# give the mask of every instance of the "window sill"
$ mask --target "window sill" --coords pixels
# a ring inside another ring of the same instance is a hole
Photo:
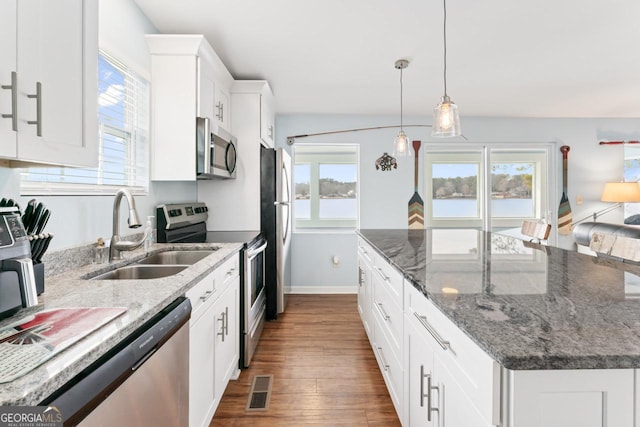
[[[341,228],[299,228],[293,230],[293,234],[355,234],[357,228],[347,228],[349,229]]]
[[[89,185],[69,184],[65,185],[59,184],[55,184],[27,183],[23,182],[20,189],[21,196],[113,196],[120,189],[124,187],[129,189],[133,195],[140,196],[144,196],[148,195],[148,189],[141,187],[130,187],[123,185],[116,186],[108,185]]]

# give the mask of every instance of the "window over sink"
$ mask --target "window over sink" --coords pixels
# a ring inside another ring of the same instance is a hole
[[[91,195],[112,194],[117,188],[126,187],[139,194],[147,194],[149,183],[149,82],[107,52],[100,50],[98,64],[98,108],[99,130],[99,164],[97,168],[43,167],[26,168],[21,174],[21,195],[49,194],[82,194]]]

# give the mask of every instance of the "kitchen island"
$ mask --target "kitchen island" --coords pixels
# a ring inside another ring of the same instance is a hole
[[[28,311],[24,310],[0,322],[0,327],[4,327],[34,312],[49,309],[71,307],[121,307],[127,309],[124,314],[79,341],[40,366],[11,382],[0,384],[0,405],[10,405],[31,406],[36,405],[91,364],[150,319],[157,313],[209,276],[217,267],[236,255],[245,242],[231,243],[155,244],[149,251],[137,250],[123,253],[124,260],[105,264],[91,264],[75,268],[46,278],[46,292],[39,297],[39,305]],[[165,278],[140,280],[131,279],[121,280],[88,280],[97,275],[134,262],[152,254],[169,250],[214,250],[211,254],[177,274]],[[70,259],[68,263],[73,264],[74,260]]]
[[[469,399],[469,405],[477,409],[477,416],[463,421],[469,425],[536,426],[633,425],[635,415],[636,369],[640,367],[640,296],[625,292],[625,285],[639,280],[640,270],[638,266],[527,242],[504,235],[469,229],[435,229],[431,230],[359,230],[361,255],[371,249],[375,252],[371,266],[371,306],[382,305],[367,319],[374,349],[382,339],[389,340],[380,330],[392,318],[393,306],[375,295],[385,288],[375,281],[393,283],[393,275],[383,271],[386,262],[403,277],[403,299],[399,308],[404,314],[403,351],[398,351],[397,358],[403,360],[405,380],[403,392],[397,391],[399,412],[404,413],[405,425],[411,425],[411,353],[412,321],[435,338],[435,349],[443,352],[442,360],[449,358],[455,368],[441,368],[439,372],[462,372],[451,381],[460,386]],[[428,399],[446,406],[439,394],[444,392],[442,386],[438,392],[426,392]],[[462,347],[471,349],[477,362],[470,361],[466,366]],[[432,372],[419,377],[423,389],[428,377],[435,382],[438,373]],[[473,399],[476,392],[478,396],[491,393],[494,397],[483,403]],[[448,426],[456,426],[455,415],[450,411]],[[453,347],[457,339],[447,339],[449,334],[454,337],[461,332],[457,349]],[[361,275],[366,277],[366,261],[361,261]],[[473,370],[479,365],[484,372],[475,377]],[[438,354],[427,364],[438,366]],[[450,402],[455,387],[449,384]],[[624,404],[615,408],[611,404],[622,400]],[[493,384],[484,390],[480,382]],[[382,265],[382,273],[376,274],[377,265]],[[484,422],[469,421],[484,416]],[[566,416],[571,421],[557,423]],[[546,424],[552,418],[556,424]]]

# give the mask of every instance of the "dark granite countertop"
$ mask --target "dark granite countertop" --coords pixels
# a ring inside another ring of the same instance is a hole
[[[620,262],[602,259],[572,251],[530,243],[504,235],[468,229],[400,230],[375,230],[363,229],[357,233],[376,249],[463,331],[505,368],[515,370],[640,368],[640,294],[633,292],[640,282],[640,267]]]

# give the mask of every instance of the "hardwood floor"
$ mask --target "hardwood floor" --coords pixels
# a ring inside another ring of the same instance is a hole
[[[242,371],[238,381],[230,381],[210,426],[297,426],[301,425],[400,426],[399,422],[358,313],[356,295],[290,295],[286,311],[275,321],[267,322],[250,367]],[[245,408],[253,376],[274,374],[271,396],[268,411],[246,412]]]

